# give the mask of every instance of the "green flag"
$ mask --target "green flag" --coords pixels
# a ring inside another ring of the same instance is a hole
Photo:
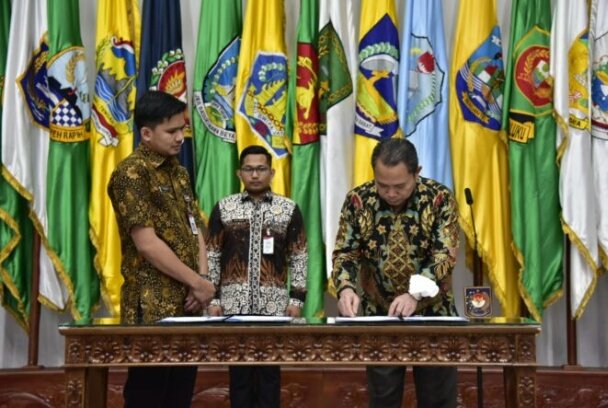
[[[519,289],[529,311],[536,320],[541,320],[544,309],[561,295],[563,278],[562,266],[563,246],[558,189],[559,172],[556,163],[556,124],[553,118],[553,82],[549,72],[550,58],[551,0],[516,0],[512,7],[512,19],[510,47],[504,97],[503,126],[509,136],[509,154],[511,189],[512,230],[515,250],[520,267]]]
[[[301,209],[305,224],[309,253],[307,283],[307,294],[303,315],[307,317],[319,316],[323,315],[324,292],[326,275],[324,268],[324,250],[322,233],[320,199],[320,144],[318,99],[319,95],[317,40],[318,34],[319,9],[318,0],[301,0],[300,5],[300,14],[297,32],[297,56],[292,68],[288,93],[289,97],[286,130],[291,140],[292,148],[291,196]]]
[[[55,267],[67,287],[71,302],[71,312],[76,320],[87,321],[91,316],[92,309],[99,299],[99,280],[92,261],[92,248],[89,236],[88,208],[90,189],[89,145],[88,132],[90,110],[84,50],[80,36],[78,0],[48,0],[48,34],[49,40],[48,65],[48,93],[51,100],[50,117],[50,140],[47,176],[48,244],[53,252],[52,258]]]
[[[33,226],[28,216],[28,202],[17,193],[3,176],[0,176],[0,296],[2,304],[23,328],[27,331],[30,306],[30,287],[31,283]],[[10,1],[1,1],[0,9],[0,101],[3,101],[10,22]],[[2,149],[2,137],[0,133],[0,158]],[[0,106],[0,118],[2,117],[1,104]],[[7,173],[3,165],[2,172]]]
[[[235,87],[240,47],[241,23],[241,0],[204,0],[201,6],[197,52],[195,69],[193,101],[196,111],[192,114],[195,149],[196,173],[195,188],[202,211],[208,216],[218,200],[239,190],[239,183],[236,173],[238,162],[234,117],[235,95]]]

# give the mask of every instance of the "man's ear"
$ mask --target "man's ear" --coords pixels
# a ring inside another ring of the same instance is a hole
[[[152,129],[148,127],[145,126],[141,128],[140,133],[141,139],[146,142],[149,142],[152,136]]]

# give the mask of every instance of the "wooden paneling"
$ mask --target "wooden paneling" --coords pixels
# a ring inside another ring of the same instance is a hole
[[[284,368],[282,372],[282,407],[289,408],[303,407],[352,408],[367,408],[367,398],[365,372],[360,368]],[[583,408],[608,407],[608,370],[566,370],[545,368],[537,371],[536,377],[537,391],[534,397],[538,408]],[[65,399],[65,376],[63,370],[53,369],[31,370],[0,370],[0,408],[10,408],[63,407]],[[200,369],[192,407],[220,408],[229,407],[227,370],[223,369]],[[501,408],[505,407],[502,369],[484,369],[484,408]],[[476,407],[477,392],[475,370],[462,368],[459,372],[459,407]],[[122,387],[126,378],[126,370],[111,369],[108,380],[108,407],[122,407]],[[407,373],[404,407],[415,407],[411,371]]]
[[[444,365],[470,369],[477,366],[506,367],[506,391],[500,394],[504,405],[511,407],[535,407],[536,380],[535,338],[541,326],[517,320],[500,320],[452,325],[423,324],[411,325],[364,325],[309,324],[305,321],[284,325],[173,325],[127,326],[100,325],[86,326],[61,326],[58,331],[65,336],[66,408],[104,408],[107,371],[109,367],[146,366],[163,364],[194,365],[206,370],[227,365],[278,364],[295,371],[287,371],[282,392],[283,407],[327,406],[333,408],[337,406],[367,406],[363,369],[368,364],[393,365]],[[196,399],[214,405],[227,404],[226,387],[215,384],[207,386],[203,382],[202,391],[197,392]],[[337,367],[354,370],[359,379],[345,380],[333,376]],[[306,374],[302,379],[291,376],[302,372]]]

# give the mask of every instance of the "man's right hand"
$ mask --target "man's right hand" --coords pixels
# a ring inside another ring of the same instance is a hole
[[[355,317],[358,311],[360,300],[357,294],[350,288],[346,288],[340,292],[339,296],[338,305],[338,309],[341,315],[345,317]]]
[[[201,277],[196,280],[196,284],[192,287],[190,292],[204,308],[213,298],[215,294],[215,287],[212,282]]]

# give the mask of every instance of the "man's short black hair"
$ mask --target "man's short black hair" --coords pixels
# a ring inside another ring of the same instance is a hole
[[[242,166],[246,156],[251,155],[262,155],[266,156],[268,165],[272,167],[272,157],[270,153],[263,146],[257,145],[252,145],[247,147],[241,152],[240,157],[240,165]]]
[[[147,91],[137,101],[134,114],[134,122],[139,133],[143,127],[154,128],[168,119],[176,115],[184,112],[187,108],[187,104],[170,94],[159,91]]]
[[[398,139],[393,138],[380,141],[375,147],[372,153],[371,165],[373,169],[379,160],[386,166],[392,167],[402,163],[405,165],[409,172],[413,174],[417,171],[419,166],[417,152],[415,146],[408,139]]]

